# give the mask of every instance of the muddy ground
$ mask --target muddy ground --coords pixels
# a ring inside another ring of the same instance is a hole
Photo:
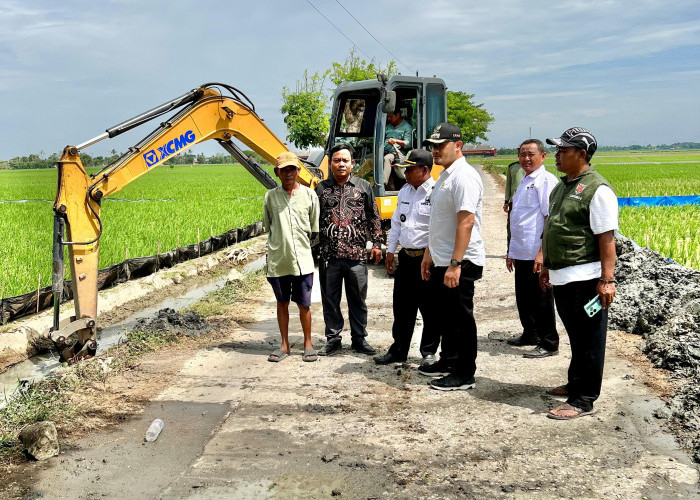
[[[211,332],[146,356],[137,367],[77,396],[93,403],[93,411],[85,415],[84,429],[63,435],[61,455],[46,462],[21,464],[4,470],[0,493],[3,498],[359,498],[650,498],[698,498],[698,468],[670,434],[664,400],[678,390],[681,382],[669,372],[653,367],[641,351],[641,336],[610,331],[603,389],[595,415],[566,423],[545,418],[546,412],[560,402],[544,393],[546,387],[563,384],[571,354],[563,328],[560,356],[536,360],[521,358],[523,350],[488,338],[490,332],[520,333],[513,293],[513,276],[506,272],[503,259],[505,215],[501,210],[503,190],[488,176],[483,176],[486,192],[484,215],[487,267],[476,287],[475,312],[480,333],[475,390],[448,394],[429,389],[426,378],[418,373],[417,333],[408,363],[394,367],[377,367],[370,358],[345,349],[338,355],[310,363],[301,362],[303,344],[297,320],[291,321],[292,356],[278,364],[266,362],[268,353],[279,344],[274,297],[263,279],[258,293],[206,321]],[[381,267],[371,267],[369,289],[369,341],[383,352],[391,344],[391,281]],[[165,420],[165,428],[156,443],[143,443],[143,436],[153,417]],[[321,346],[323,328],[320,302],[312,304],[314,341]]]

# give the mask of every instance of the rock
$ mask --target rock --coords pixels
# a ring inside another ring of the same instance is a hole
[[[227,276],[226,281],[227,284],[231,284],[239,282],[244,278],[244,275],[236,269],[232,269]]]
[[[48,459],[59,454],[59,446],[56,427],[54,423],[50,421],[45,421],[29,425],[20,432],[19,437],[29,455],[39,461]]]
[[[664,406],[655,410],[653,413],[653,416],[658,419],[667,419],[671,417],[671,413],[670,409]]]

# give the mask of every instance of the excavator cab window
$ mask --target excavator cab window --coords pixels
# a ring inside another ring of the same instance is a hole
[[[353,158],[356,164],[353,174],[366,179],[372,181],[373,169],[373,157],[376,115],[379,102],[378,94],[369,94],[365,91],[361,93],[349,93],[339,102],[339,107],[342,111],[337,122],[337,128],[334,135],[334,142],[344,142],[350,145],[354,149]]]

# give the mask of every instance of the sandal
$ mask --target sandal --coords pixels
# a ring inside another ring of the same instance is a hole
[[[305,362],[314,362],[318,360],[318,353],[312,348],[308,348],[310,349],[305,349],[303,354],[301,359]]]
[[[549,388],[546,391],[547,394],[554,396],[558,396],[565,397],[569,395],[568,389],[566,385],[563,385],[555,387]]]
[[[552,419],[559,420],[572,420],[584,416],[591,415],[595,412],[594,408],[588,411],[584,411],[583,409],[573,406],[567,403],[565,403],[549,411],[547,417]],[[568,412],[568,414],[561,413],[563,412]]]
[[[271,362],[279,362],[289,356],[289,354],[285,352],[280,349],[278,349],[274,351],[268,356],[268,361]]]

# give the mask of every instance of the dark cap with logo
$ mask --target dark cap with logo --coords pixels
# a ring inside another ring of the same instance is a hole
[[[433,163],[433,159],[432,155],[429,151],[421,149],[411,149],[403,162],[393,165],[400,168],[406,168],[414,166],[424,166],[432,169]]]
[[[430,137],[423,141],[423,146],[427,146],[433,144],[441,144],[448,141],[462,141],[462,135],[459,127],[448,122],[444,122],[436,126]]]
[[[573,127],[568,129],[558,138],[549,138],[545,140],[548,144],[560,147],[574,147],[585,150],[588,156],[592,156],[597,149],[597,142],[594,136],[586,129],[579,127]]]

